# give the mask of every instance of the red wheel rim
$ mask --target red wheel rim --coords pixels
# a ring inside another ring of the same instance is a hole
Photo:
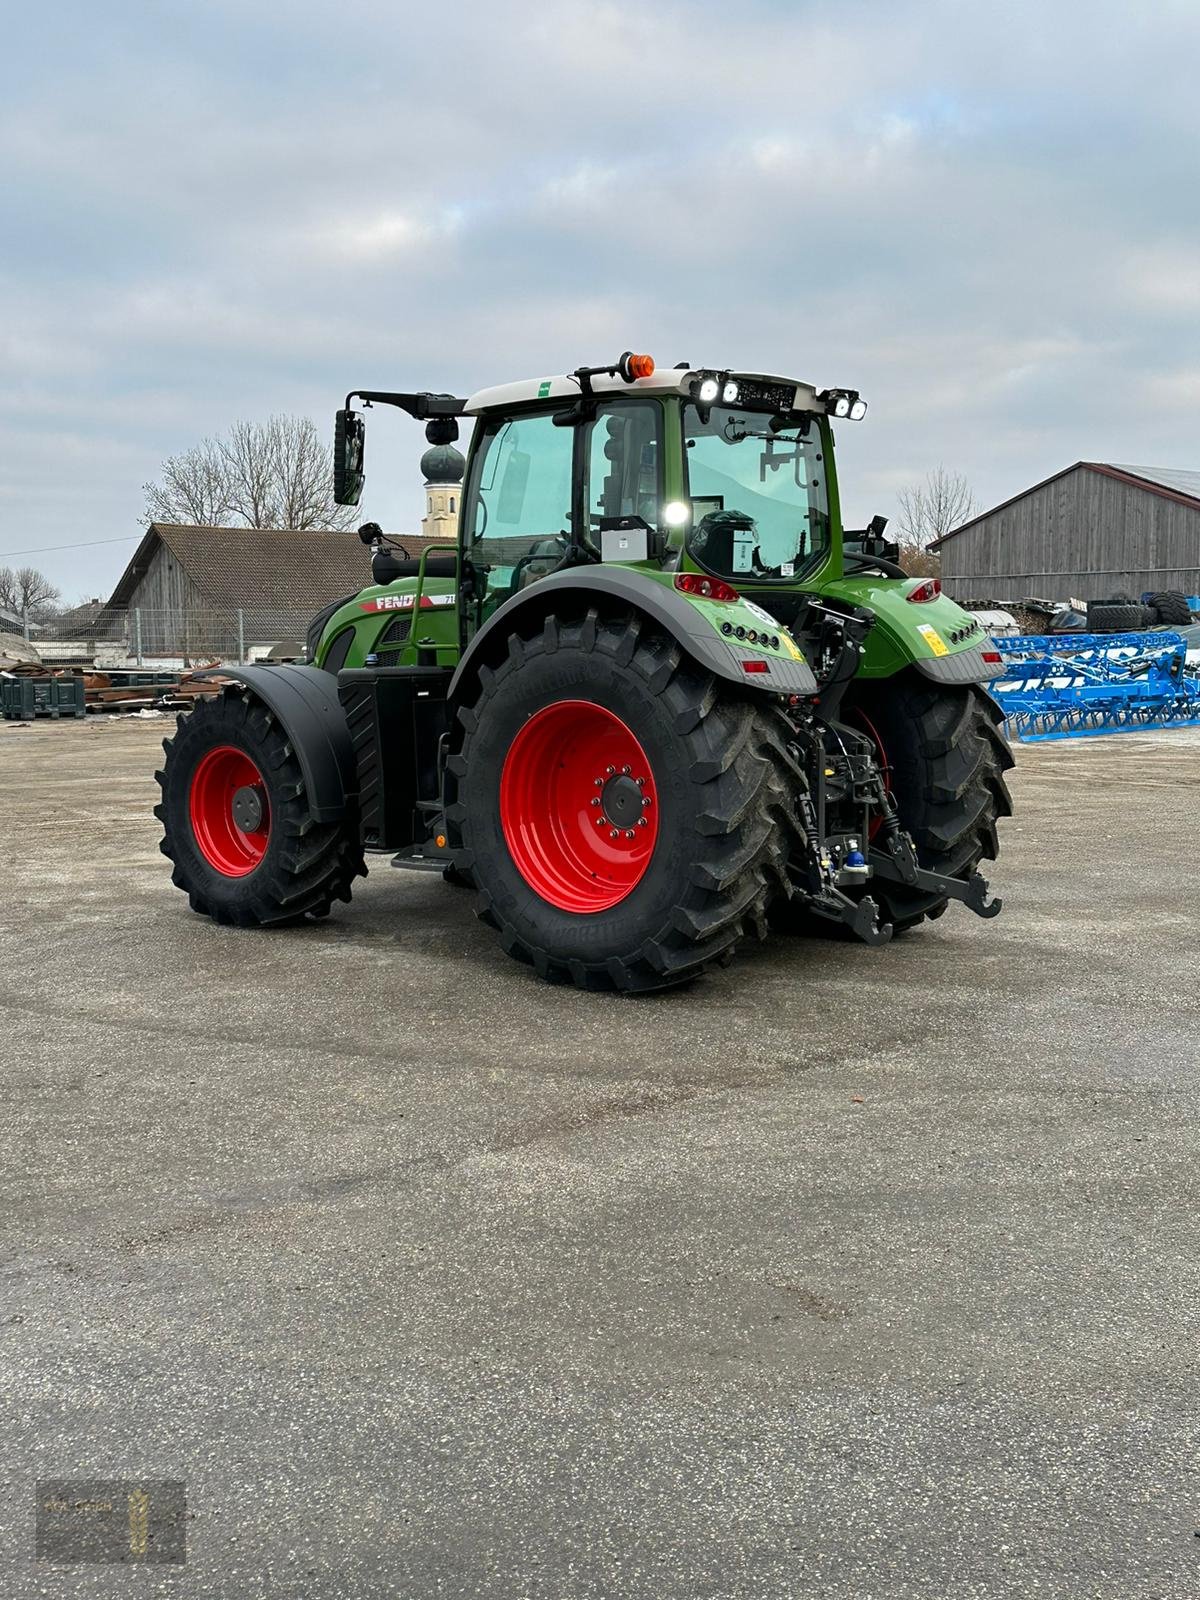
[[[892,796],[891,770],[885,745],[875,725],[860,707],[854,707],[845,712],[845,720],[852,726],[857,725],[875,745],[875,756],[883,781],[885,792]],[[877,813],[869,824],[869,839],[873,841],[882,825],[884,817]]]
[[[189,793],[189,808],[192,830],[201,853],[210,866],[227,877],[244,877],[256,869],[266,853],[271,828],[264,778],[255,763],[242,751],[232,746],[220,746],[206,753],[193,773]],[[235,811],[252,822],[257,808],[258,826],[242,827],[236,816]]]
[[[658,804],[650,765],[637,738],[620,718],[593,702],[570,700],[549,705],[529,718],[512,742],[500,776],[500,817],[507,846],[524,881],[543,899],[560,910],[592,915],[618,904],[641,882],[654,850],[658,828]]]

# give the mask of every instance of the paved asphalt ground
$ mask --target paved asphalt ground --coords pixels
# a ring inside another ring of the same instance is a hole
[[[1007,909],[989,924],[958,911],[889,949],[778,940],[683,993],[633,1002],[549,988],[503,956],[462,892],[382,866],[326,925],[269,935],[222,930],[190,914],[158,852],[152,777],[165,720],[0,726],[0,1051],[4,1149],[0,1180],[0,1595],[481,1598],[1084,1597],[1200,1596],[1197,1384],[1198,734],[1184,733],[1024,748],[997,883]],[[52,1566],[33,1561],[35,1479],[182,1477],[190,1513],[187,1567]]]

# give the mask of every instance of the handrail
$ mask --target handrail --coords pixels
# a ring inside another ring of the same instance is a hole
[[[439,644],[433,641],[423,645],[416,636],[426,573],[426,561],[432,551],[451,549],[455,552],[455,608],[457,610],[461,576],[461,549],[457,540],[452,544],[448,541],[439,542],[435,541],[426,546],[420,555],[413,601],[413,619],[409,642],[415,650],[431,649],[435,652],[452,652],[456,658],[459,651],[459,644]]]

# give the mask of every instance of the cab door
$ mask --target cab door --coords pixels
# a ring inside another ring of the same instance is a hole
[[[474,618],[468,618],[468,632],[474,631],[500,604],[561,562],[572,542],[577,428],[555,425],[550,410],[482,420],[475,445],[463,509],[463,553],[476,575]]]

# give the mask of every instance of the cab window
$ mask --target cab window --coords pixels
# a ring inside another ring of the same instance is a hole
[[[684,409],[684,457],[693,514],[687,550],[701,567],[737,582],[788,583],[819,566],[829,550],[831,534],[824,450],[820,428],[804,417],[794,425],[777,428],[766,415],[715,406],[706,409],[687,404]]]
[[[555,426],[549,414],[504,419],[487,432],[474,512],[473,539],[475,543],[544,538],[565,535],[570,526],[573,431]]]
[[[473,491],[468,506],[470,557],[477,569],[486,573],[488,600],[501,600],[552,568],[567,551],[571,521],[574,430],[555,426],[549,412],[497,419],[486,426],[473,476]]]
[[[596,420],[586,426],[585,458],[587,470],[585,501],[587,507],[589,542],[598,549],[601,523],[635,515],[642,517],[652,531],[658,528],[660,499],[658,419],[660,410],[654,403],[613,404],[602,408]]]

